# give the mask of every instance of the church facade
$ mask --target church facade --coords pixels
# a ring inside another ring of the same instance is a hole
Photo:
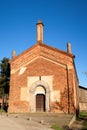
[[[43,26],[44,28],[42,21],[39,20],[37,24],[36,23],[37,31],[37,41],[35,45],[21,53],[20,55],[16,56],[15,51],[12,52],[12,58],[10,62],[11,70],[10,88],[9,101],[9,110],[8,108],[9,113],[13,113],[34,112],[49,112],[68,113],[75,113],[76,110],[78,110],[79,101],[78,92],[78,79],[75,66],[74,61],[75,56],[73,55],[71,51],[71,46],[69,42],[67,45],[67,52],[58,49],[44,44],[43,39]]]

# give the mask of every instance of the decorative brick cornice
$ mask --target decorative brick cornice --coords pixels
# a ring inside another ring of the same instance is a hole
[[[47,45],[42,43],[43,42],[37,42],[37,43],[23,52],[14,58],[15,59],[10,60],[9,64],[10,63],[11,63],[20,58],[22,56],[27,54],[25,53],[28,53],[32,50],[38,47],[44,47],[45,50],[45,48],[53,51],[59,53],[63,55],[66,55],[68,57],[75,58],[75,55],[71,54],[66,52],[53,47]]]

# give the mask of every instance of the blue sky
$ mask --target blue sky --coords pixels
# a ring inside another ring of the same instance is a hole
[[[4,57],[11,58],[11,54],[14,49],[16,50],[17,55],[29,48],[36,43],[36,24],[39,19],[43,20],[44,26],[44,43],[45,43],[56,48],[66,51],[67,49],[67,42],[71,42],[72,48],[72,53],[75,54],[75,63],[78,76],[79,80],[79,84],[85,87],[87,87],[87,77],[84,72],[87,72],[87,57],[86,59],[87,53],[87,0],[0,0],[0,61]]]

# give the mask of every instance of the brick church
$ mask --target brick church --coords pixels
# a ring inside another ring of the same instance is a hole
[[[78,90],[78,79],[75,66],[74,61],[75,56],[72,53],[71,46],[69,42],[67,45],[67,51],[63,51],[59,49],[46,45],[43,41],[43,30],[44,26],[41,20],[40,19],[36,25],[37,35],[37,41],[35,45],[30,48],[29,48],[17,56],[15,51],[12,52],[12,59],[10,60],[11,72],[10,86],[9,103],[9,110],[8,108],[9,113],[13,113],[34,112],[48,112],[67,113],[75,113],[78,108],[79,103]]]

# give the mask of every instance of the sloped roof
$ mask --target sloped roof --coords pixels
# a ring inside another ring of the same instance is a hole
[[[31,47],[26,50],[17,56],[14,57],[16,58],[13,58],[10,62],[14,61],[27,53],[31,50],[32,50],[36,47],[39,46],[44,47],[50,50],[54,50],[52,51],[57,52],[67,56],[73,58],[76,56],[72,54],[64,51],[57,48],[55,48],[46,44],[45,44],[41,42],[38,42]]]
[[[87,90],[87,88],[82,86],[79,86],[80,89]]]

